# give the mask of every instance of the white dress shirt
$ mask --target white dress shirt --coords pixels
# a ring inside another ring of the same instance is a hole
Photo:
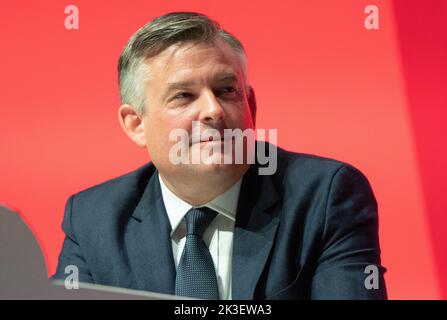
[[[231,299],[231,274],[233,234],[238,201],[242,178],[225,192],[206,204],[200,206],[208,207],[216,211],[218,214],[205,231],[203,237],[204,241],[210,252],[216,272],[219,294],[220,299]],[[171,241],[175,265],[176,269],[182,254],[186,239],[186,224],[184,218],[186,214],[193,206],[178,197],[164,184],[163,180],[159,174],[159,179],[165,208],[172,228],[171,235]]]

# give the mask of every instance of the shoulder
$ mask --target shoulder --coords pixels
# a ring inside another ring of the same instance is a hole
[[[299,206],[304,205],[316,208],[321,208],[320,212],[324,212],[328,201],[339,199],[348,199],[354,197],[360,197],[372,203],[374,202],[374,196],[368,180],[364,174],[351,163],[327,157],[306,153],[291,152],[277,146],[276,153],[276,157],[270,157],[272,161],[276,158],[276,170],[272,175],[264,178],[272,183],[275,190],[287,208],[296,208]],[[274,146],[269,143],[268,146]]]
[[[113,217],[118,218],[124,213],[132,212],[138,203],[146,187],[148,182],[155,171],[153,163],[149,163],[131,172],[104,182],[81,191],[71,196],[67,203],[63,225],[68,228],[70,224],[78,225],[95,224],[109,220],[113,220]]]
[[[308,186],[310,187],[320,185],[329,184],[340,176],[350,176],[353,178],[366,178],[360,170],[349,162],[313,154],[293,152],[277,147],[277,171],[274,175],[276,180],[280,180],[283,185],[291,186],[295,185]]]
[[[152,163],[148,163],[133,171],[115,178],[106,181],[88,188],[77,193],[73,196],[78,200],[94,200],[99,201],[105,198],[120,198],[128,194],[139,193],[141,194],[144,190],[150,178],[156,170]]]

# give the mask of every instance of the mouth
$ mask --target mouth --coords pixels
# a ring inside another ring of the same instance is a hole
[[[222,143],[225,141],[222,139],[211,139],[207,140],[202,140],[190,143],[192,144],[190,145],[199,144],[213,144]]]
[[[222,133],[212,136],[210,136],[205,138],[199,137],[201,136],[197,137],[192,136],[190,142],[191,145],[201,143],[199,144],[212,143],[222,143],[224,140],[224,134],[222,131]]]
[[[202,144],[219,143],[223,143],[227,140],[230,141],[234,141],[235,137],[231,136],[232,137],[219,137],[221,138],[215,137],[209,137],[208,139],[192,140],[190,144],[191,145],[198,144]]]
[[[198,142],[203,143],[219,142],[223,142],[223,139],[219,138],[214,138],[210,137],[208,140],[204,139],[203,139]]]
[[[191,133],[189,133],[189,145],[191,146],[195,144],[204,144],[202,145],[212,144],[235,143],[236,138],[239,140],[241,134],[243,135],[244,133],[242,129],[236,128],[230,128],[225,126],[219,129],[214,128],[210,131],[206,131],[210,128],[198,131],[194,131],[194,127]],[[244,136],[241,137],[244,139]]]

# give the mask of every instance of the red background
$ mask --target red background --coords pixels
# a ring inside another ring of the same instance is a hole
[[[390,299],[447,299],[447,231],[446,173],[445,122],[447,118],[446,75],[447,46],[445,1],[376,0],[312,1],[234,1],[173,0],[165,1],[20,1],[2,0],[0,7],[1,62],[0,167],[0,202],[20,211],[33,230],[45,252],[49,274],[54,273],[63,238],[60,226],[65,202],[70,194],[134,169],[149,160],[145,151],[139,149],[122,133],[117,121],[119,102],[116,65],[118,57],[128,38],[141,26],[153,18],[170,11],[199,11],[216,19],[245,44],[249,59],[249,78],[257,93],[258,109],[257,127],[262,128],[278,128],[278,144],[286,149],[331,157],[352,163],[367,175],[378,199],[383,263],[388,269],[386,277]],[[380,12],[380,30],[366,30],[362,24],[366,16],[363,11],[368,4],[378,5]],[[69,3],[79,7],[79,30],[66,30],[64,9]]]

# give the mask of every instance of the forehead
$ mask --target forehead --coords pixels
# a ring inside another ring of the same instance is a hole
[[[223,73],[232,73],[239,77],[242,75],[242,64],[241,59],[232,47],[219,38],[211,43],[194,43],[176,44],[169,47],[157,56],[152,58],[147,61],[151,75],[151,80],[155,80],[160,84],[164,82],[171,82],[181,80],[190,77],[217,77]]]

